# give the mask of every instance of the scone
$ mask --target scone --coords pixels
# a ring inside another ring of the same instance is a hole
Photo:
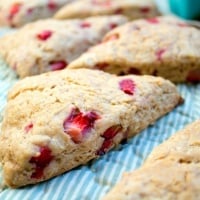
[[[83,18],[91,16],[102,15],[122,14],[126,16],[130,19],[147,18],[157,16],[159,13],[153,0],[79,0],[77,1],[69,4],[60,9],[55,15],[55,18],[60,19],[78,18],[81,17]]]
[[[82,67],[94,69],[99,69],[116,74],[146,74],[160,76],[175,82],[186,82],[184,81],[196,82],[200,81],[200,30],[186,24],[182,21],[176,18],[170,17],[162,17],[158,18],[154,18],[145,20],[139,20],[128,23],[115,29],[107,34],[104,38],[102,43],[92,48],[76,60],[70,64],[69,68],[82,68]]]
[[[39,74],[49,71],[60,70],[64,68],[72,61],[78,57],[91,46],[99,43],[105,34],[113,28],[126,22],[128,20],[123,16],[104,16],[100,17],[93,17],[81,20],[75,20],[63,21],[52,19],[38,21],[27,25],[15,32],[5,36],[0,39],[0,54],[8,65],[15,70],[18,75],[22,78],[28,76]]]
[[[185,128],[174,135],[168,140],[156,148],[149,157],[143,166],[137,170],[133,172],[126,173],[120,181],[114,187],[102,200],[131,200],[129,199],[139,200],[199,200],[200,194],[200,123],[200,119]]]
[[[90,160],[98,157],[104,154],[123,140],[132,136],[138,133],[152,123],[157,119],[171,110],[183,100],[172,83],[164,79],[150,76],[136,76],[134,75],[119,77],[97,70],[82,69],[72,70],[67,69],[62,71],[46,73],[38,76],[28,77],[18,82],[11,91],[8,97],[8,102],[5,111],[0,138],[0,160],[2,164],[5,184],[11,187],[18,187],[29,184],[33,184],[50,178],[63,173],[75,167],[86,163]]]
[[[63,6],[67,4],[73,0],[1,0],[0,5],[0,25],[5,25],[13,27],[18,27],[30,22],[35,21],[39,19],[42,19],[52,17],[55,13],[57,11]]]

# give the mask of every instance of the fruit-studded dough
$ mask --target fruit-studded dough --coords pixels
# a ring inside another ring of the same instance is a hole
[[[60,70],[64,68],[72,61],[78,57],[90,47],[100,42],[104,35],[113,28],[126,22],[128,20],[123,16],[103,16],[101,17],[93,17],[81,20],[75,20],[63,21],[51,19],[38,21],[27,25],[15,32],[5,36],[0,39],[0,54],[3,58],[16,72],[21,78],[28,76],[39,74],[49,71]]]
[[[0,25],[5,25],[13,27],[18,27],[30,22],[35,21],[39,19],[48,18],[52,17],[55,13],[57,11],[63,6],[71,2],[73,0],[1,0],[0,5]]]
[[[138,20],[121,26],[108,33],[104,38],[101,44],[94,47],[73,62],[69,67],[74,68],[83,68],[81,67],[105,70],[107,72],[118,74],[146,74],[160,76],[175,82],[180,82],[189,81],[196,82],[200,81],[200,30],[197,29],[186,24],[181,20],[171,17],[161,17],[159,18],[155,18],[144,20]]]
[[[87,163],[90,160],[102,155],[125,139],[131,137],[154,122],[160,117],[170,111],[181,102],[181,98],[178,93],[175,86],[170,82],[161,78],[146,76],[136,76],[132,75],[128,76],[120,77],[96,70],[83,69],[71,70],[67,69],[62,71],[48,73],[37,76],[25,78],[16,84],[9,94],[8,101],[5,111],[0,138],[0,160],[2,164],[5,184],[11,187],[18,187],[29,184],[33,184],[50,178],[63,173],[79,165]]]
[[[198,120],[172,136],[171,138],[159,146],[152,152],[143,166],[136,171],[127,173],[123,176],[122,180],[117,183],[114,187],[102,200],[131,200],[129,199],[139,200],[199,200],[200,194],[200,120]]]
[[[159,14],[155,4],[153,0],[79,0],[77,1],[67,5],[62,8],[55,14],[55,18],[60,19],[65,19],[82,17],[83,18],[90,16],[103,15],[122,14],[126,16],[130,19],[147,18],[156,16]]]

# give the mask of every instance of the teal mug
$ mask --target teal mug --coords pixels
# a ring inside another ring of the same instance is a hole
[[[200,21],[200,0],[169,0],[169,5],[172,12],[177,15],[183,18],[188,19],[199,19]]]

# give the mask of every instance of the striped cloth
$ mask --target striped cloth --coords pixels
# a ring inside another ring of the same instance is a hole
[[[185,103],[177,108],[173,111],[159,120],[152,126],[151,126],[126,143],[119,146],[115,149],[103,156],[97,160],[94,160],[88,163],[88,165],[79,167],[71,171],[52,179],[43,183],[18,189],[13,189],[5,188],[0,191],[0,200],[99,200],[118,180],[124,171],[130,171],[140,166],[153,148],[165,140],[171,135],[189,123],[200,118],[200,84],[194,85],[189,85],[183,84],[178,86],[179,91],[185,99]],[[6,97],[9,89],[17,80],[17,78],[13,71],[7,67],[3,61],[0,61],[0,121],[2,120],[3,110],[6,103]],[[2,181],[2,175],[0,172],[0,178]]]

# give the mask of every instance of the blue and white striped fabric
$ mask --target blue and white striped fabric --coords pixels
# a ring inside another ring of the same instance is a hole
[[[121,145],[117,148],[108,153],[97,160],[91,161],[88,165],[79,167],[62,175],[40,184],[34,186],[30,186],[18,189],[11,189],[7,188],[0,191],[0,200],[99,200],[116,182],[124,171],[130,171],[140,166],[153,148],[165,140],[171,135],[182,128],[187,124],[195,120],[200,118],[200,84],[194,85],[185,85],[183,84],[178,86],[179,91],[185,99],[185,103],[177,108],[173,111],[159,120],[154,124],[126,143]],[[0,60],[0,122],[2,119],[2,115],[6,102],[6,97],[9,89],[17,80],[15,74]],[[0,179],[2,179],[2,175],[0,172]]]

